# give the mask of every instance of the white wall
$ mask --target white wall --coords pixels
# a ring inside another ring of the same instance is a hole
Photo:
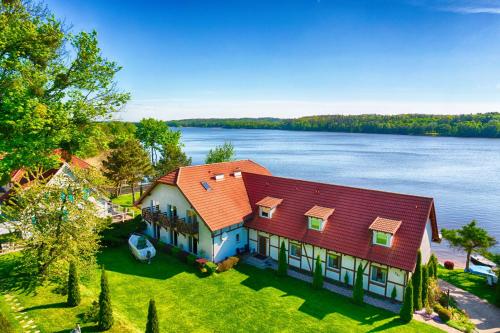
[[[214,262],[219,262],[223,260],[227,257],[235,255],[237,252],[237,248],[243,248],[247,242],[247,232],[246,228],[241,227],[230,231],[226,228],[222,229],[222,233],[218,231],[216,233],[220,235],[215,236],[213,240],[214,244]],[[239,242],[235,239],[239,233]],[[223,235],[227,237],[224,240]]]
[[[430,219],[428,219],[425,229],[420,248],[421,253],[422,257],[422,264],[426,264],[428,262],[431,255],[431,246],[432,232],[432,228]]]

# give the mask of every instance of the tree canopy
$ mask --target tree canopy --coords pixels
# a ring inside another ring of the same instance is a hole
[[[192,159],[183,152],[180,144],[166,144],[162,146],[161,152],[161,156],[156,166],[156,172],[158,176],[160,176],[170,172],[182,166],[186,166],[191,165]]]
[[[441,229],[443,238],[447,240],[451,246],[462,250],[467,253],[466,264],[466,270],[469,270],[470,257],[472,253],[479,253],[487,250],[497,243],[494,237],[490,236],[486,230],[478,227],[476,221],[473,220],[468,224],[459,229]]]
[[[139,140],[150,153],[151,163],[154,167],[160,159],[160,152],[165,145],[170,146],[178,146],[180,141],[181,133],[178,131],[174,131],[170,130],[166,123],[163,121],[152,118],[146,118],[141,120],[137,126],[136,135]]]
[[[49,168],[55,165],[55,159],[50,153],[57,148],[62,148],[71,153],[77,152],[92,134],[96,120],[106,119],[125,104],[129,98],[129,94],[118,91],[115,81],[115,75],[122,67],[104,57],[98,44],[96,31],[72,33],[42,5],[31,1],[10,0],[0,2],[0,85],[0,153],[4,156],[0,161],[0,178],[5,181],[12,170],[22,167],[30,168],[43,167]]]
[[[235,152],[234,151],[234,146],[229,142],[225,142],[223,145],[215,147],[214,149],[210,149],[205,160],[205,163],[209,164],[214,163],[227,162],[233,160]]]

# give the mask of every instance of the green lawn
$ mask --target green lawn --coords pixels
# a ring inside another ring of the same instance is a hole
[[[105,250],[99,257],[100,264],[104,264],[108,272],[113,308],[117,323],[110,332],[144,332],[149,298],[155,297],[162,332],[246,332],[250,331],[271,332],[375,332],[379,331],[398,332],[441,332],[435,328],[418,322],[402,325],[396,316],[386,311],[369,306],[358,307],[342,296],[324,290],[318,291],[312,289],[308,283],[291,278],[278,278],[273,271],[265,271],[242,264],[230,271],[208,277],[200,277],[195,269],[169,255],[160,253],[150,265],[137,262],[131,256],[126,245]],[[43,332],[65,332],[79,321],[78,316],[98,295],[99,273],[82,286],[83,304],[75,308],[66,308],[65,297],[54,293],[53,286],[38,288],[35,293],[27,294],[14,289],[20,280],[8,276],[16,262],[16,255],[0,255],[0,273],[3,291],[17,296],[28,314]],[[85,325],[83,332],[95,332],[93,325]],[[0,309],[5,310],[5,298],[0,295]]]
[[[112,200],[113,203],[122,206],[122,207],[131,208],[135,211],[136,215],[141,213],[139,209],[137,207],[133,206],[132,194],[130,193],[128,194],[123,194],[113,199]],[[135,193],[135,200],[139,200],[139,193]]]
[[[450,270],[446,269],[440,265],[438,268],[438,277],[454,285],[494,304],[495,292],[495,288],[487,284],[486,277],[469,273],[465,273],[463,269],[458,269]]]

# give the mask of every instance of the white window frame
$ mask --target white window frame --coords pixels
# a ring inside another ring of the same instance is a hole
[[[259,216],[263,218],[271,219],[275,209],[274,208],[270,208],[261,206],[259,206]],[[263,215],[263,212],[267,213],[268,216]]]
[[[290,242],[289,245],[290,249],[289,250],[289,255],[292,257],[300,259],[301,258],[302,248],[300,243],[292,242]],[[299,255],[298,257],[296,254],[292,254],[292,247],[298,247]]]
[[[372,264],[371,266],[370,273],[370,281],[374,283],[384,285],[387,283],[388,275],[388,269],[377,265]],[[383,274],[384,278],[384,282],[373,279],[373,275],[374,269],[379,269],[386,272]]]
[[[373,233],[373,244],[387,247],[391,247],[392,245],[392,236],[391,234],[378,231],[374,230]],[[377,240],[377,236],[378,234],[382,234],[387,236],[387,242],[386,244],[380,243]]]
[[[320,218],[314,217],[309,216],[308,219],[308,227],[309,229],[318,231],[322,231],[324,227],[324,220]],[[312,227],[312,225],[313,221],[317,221],[316,220],[320,222],[320,224],[319,229],[315,228]]]
[[[341,260],[341,255],[333,253],[328,253],[327,256],[327,262],[326,264],[328,269],[333,270],[340,270]],[[337,257],[338,263],[338,267],[336,267],[330,266],[330,256],[335,257]]]

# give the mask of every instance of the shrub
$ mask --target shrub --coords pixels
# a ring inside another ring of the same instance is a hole
[[[174,255],[172,256],[177,256],[181,251],[181,249],[175,246],[172,246],[170,250],[170,254]]]
[[[9,321],[6,316],[2,313],[0,313],[0,332],[7,333],[12,333],[14,332],[12,327]]]
[[[400,320],[405,323],[409,323],[412,320],[413,316],[413,284],[411,280],[412,279],[410,279],[407,284],[405,290],[403,305],[400,310]]]
[[[348,287],[349,285],[349,276],[347,272],[346,272],[344,276],[344,282]]]
[[[363,287],[363,268],[361,263],[360,263],[357,270],[354,285],[353,296],[353,300],[355,304],[362,305],[363,303],[364,292]]]
[[[317,289],[321,289],[323,286],[323,276],[321,260],[319,254],[316,259],[315,269],[314,272],[312,284],[313,288]]]
[[[100,330],[109,330],[113,326],[114,322],[111,304],[109,288],[105,270],[102,268],[101,281],[101,291],[99,297],[99,309],[98,322],[98,326]]]
[[[148,311],[147,323],[145,332],[148,333],[159,333],[159,326],[157,312],[155,304],[155,301],[152,299],[150,299]]]
[[[429,277],[436,278],[437,278],[437,274],[438,262],[437,258],[434,253],[432,253],[428,263],[429,273]]]
[[[286,276],[287,274],[288,266],[287,262],[285,244],[283,240],[281,243],[278,261],[278,267],[277,274],[280,276]]]
[[[414,274],[412,275],[413,291],[413,304],[414,310],[421,310],[423,306],[422,303],[422,275],[421,258],[421,254],[420,249],[417,253],[417,259]]]
[[[438,302],[441,295],[441,291],[436,279],[433,279],[433,278],[428,280],[427,300],[430,305],[432,306],[437,302]]]
[[[197,258],[195,255],[191,254],[189,254],[186,259],[186,262],[190,265],[194,265]]]
[[[444,267],[449,270],[453,270],[454,268],[454,262],[450,261],[445,261],[444,263]]]
[[[69,266],[69,270],[67,286],[68,293],[67,298],[67,302],[68,306],[73,307],[79,305],[81,301],[79,285],[79,281],[78,274],[76,266],[74,262],[71,262]]]
[[[97,322],[99,317],[99,302],[97,301],[93,301],[91,305],[89,307],[82,315],[82,320],[84,323]]]
[[[187,264],[187,258],[190,254],[189,252],[183,251],[181,250],[177,255],[178,259],[182,261],[182,262],[186,262]]]
[[[163,249],[164,252],[168,254],[171,254],[171,252],[174,247],[173,245],[169,244],[164,244]]]
[[[450,320],[452,316],[452,315],[451,311],[438,304],[439,305],[436,305],[434,309],[438,315],[440,319],[444,322],[446,322]]]
[[[239,258],[237,257],[230,257],[220,263],[219,264],[217,267],[217,271],[219,272],[223,272],[228,270],[230,269],[239,262]]]
[[[425,307],[428,303],[428,290],[429,284],[428,267],[423,265],[422,270],[422,305]]]
[[[210,261],[205,264],[205,268],[207,269],[207,274],[210,275],[214,273],[217,269],[217,265],[213,262]]]
[[[397,294],[396,286],[393,286],[393,288],[391,292],[391,300],[394,302],[396,300]]]

